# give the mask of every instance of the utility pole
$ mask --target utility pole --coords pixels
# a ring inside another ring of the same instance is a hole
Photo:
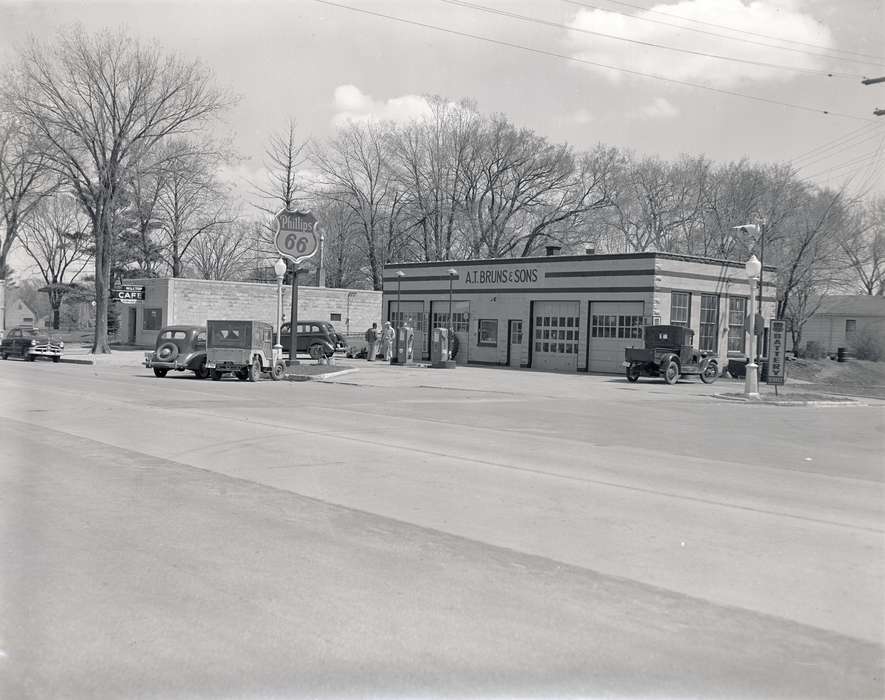
[[[869,85],[881,83],[885,83],[885,76],[875,78],[865,78],[861,81],[863,85]],[[885,109],[877,108],[873,111],[874,116],[885,116]]]

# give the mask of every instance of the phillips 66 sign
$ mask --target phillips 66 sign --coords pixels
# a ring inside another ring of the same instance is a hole
[[[291,259],[297,263],[314,255],[318,248],[318,240],[315,230],[318,221],[309,211],[291,210],[282,210],[275,217],[276,226],[275,241],[276,248],[282,255]]]

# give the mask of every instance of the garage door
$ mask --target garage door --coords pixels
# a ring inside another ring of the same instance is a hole
[[[623,371],[624,349],[633,345],[640,346],[642,342],[643,316],[644,302],[590,302],[589,372],[614,372],[619,373]]]
[[[549,302],[534,302],[534,342],[531,366],[536,369],[576,372],[577,368],[577,359],[580,324],[579,315],[579,301]]]

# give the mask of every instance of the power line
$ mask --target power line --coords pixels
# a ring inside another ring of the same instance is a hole
[[[856,136],[840,144],[835,144],[827,148],[822,150],[812,158],[802,165],[797,168],[798,172],[816,163],[827,159],[833,157],[834,153],[827,153],[827,151],[832,151],[835,147],[843,150],[850,148],[854,148],[875,139],[879,137],[882,132],[870,133],[860,140],[856,140]],[[793,161],[794,166],[797,161]]]
[[[444,3],[545,26],[592,35],[643,46],[708,58],[783,70],[794,72],[827,77],[837,77],[855,79],[864,77],[859,74],[834,72],[798,67],[739,58],[688,49],[684,49],[646,41],[619,36],[587,29],[579,28],[546,20],[526,16],[504,10],[489,7],[462,0],[439,0]]]
[[[875,158],[877,157],[879,150],[878,148],[863,155],[829,168],[805,177],[802,181],[807,181],[818,177],[825,174],[835,172]]]
[[[863,125],[843,135],[809,150],[792,159],[792,161],[800,160],[816,151],[829,145],[843,140],[861,131],[872,128],[872,120],[869,120],[869,123]]]
[[[885,67],[885,63],[880,64],[869,61],[862,61],[841,56],[834,56],[827,53],[819,53],[797,48],[778,45],[714,32],[656,19],[649,17],[644,17],[622,11],[601,7],[576,0],[562,0],[564,3],[579,7],[617,14],[634,20],[658,24],[696,33],[743,43],[797,53],[814,57],[825,58],[862,65],[880,67]],[[843,51],[839,49],[824,49],[828,51]],[[729,31],[739,32],[742,30],[729,29]],[[774,39],[780,41],[788,41],[783,39]]]
[[[708,91],[807,112],[831,116],[836,116],[871,123],[873,120],[855,115],[785,102],[759,96],[736,92],[710,86],[605,64],[558,53],[455,30],[387,14],[337,3],[330,0],[313,0],[313,2],[350,11],[449,34],[473,39],[537,54],[624,73],[631,75],[658,80],[664,82]]]
[[[828,51],[834,51],[847,54],[870,58],[879,61],[885,61],[885,57],[877,55],[840,49],[831,49],[822,45],[783,38],[746,30],[737,29],[723,25],[707,22],[666,12],[657,11],[646,7],[625,2],[621,0],[608,0],[608,2],[619,5],[628,7],[652,14],[660,15],[675,19],[691,22],[705,26],[709,26],[730,31],[774,40]]]

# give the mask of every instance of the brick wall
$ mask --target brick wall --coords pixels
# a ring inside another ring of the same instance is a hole
[[[129,280],[125,283],[146,287],[146,306],[163,308],[163,325],[184,324],[204,325],[208,319],[252,319],[275,323],[277,311],[277,285],[242,282],[230,282],[177,278]],[[381,322],[381,291],[309,287],[299,286],[298,315],[300,319],[329,321],[340,333],[346,333],[349,325],[350,333],[361,333],[373,322]],[[143,330],[143,313],[140,307],[136,316],[136,343],[145,346],[153,346],[158,332]],[[283,287],[283,320],[289,320],[291,305],[291,287]],[[120,338],[129,338],[128,318],[123,316]],[[340,320],[333,320],[334,313],[340,315]]]

